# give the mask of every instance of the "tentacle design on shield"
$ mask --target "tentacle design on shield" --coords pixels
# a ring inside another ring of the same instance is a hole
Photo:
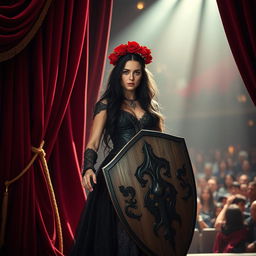
[[[129,141],[109,164],[103,167],[103,171],[111,198],[116,211],[119,218],[124,227],[140,248],[148,255],[167,256],[167,255],[180,256],[186,255],[192,238],[195,225],[196,211],[196,190],[193,172],[186,145],[184,139],[167,134],[154,131],[142,130]]]

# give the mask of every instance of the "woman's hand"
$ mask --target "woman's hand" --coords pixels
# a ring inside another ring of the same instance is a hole
[[[83,187],[91,192],[93,191],[93,185],[91,181],[93,181],[94,184],[96,184],[96,176],[93,170],[91,169],[87,169],[82,179],[82,183]]]
[[[236,197],[235,195],[231,195],[227,198],[226,205],[230,206],[229,205],[233,203],[233,202]]]

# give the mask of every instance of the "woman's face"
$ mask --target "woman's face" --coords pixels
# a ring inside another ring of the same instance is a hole
[[[225,171],[227,168],[226,162],[225,161],[221,161],[219,165],[220,172],[221,171]]]
[[[128,92],[129,91],[135,91],[138,86],[140,85],[142,74],[141,65],[138,61],[130,60],[128,61],[127,61],[122,72],[121,79],[121,84],[124,90],[124,91]]]
[[[210,199],[210,195],[208,190],[203,190],[202,193],[202,198],[204,201],[208,201]]]
[[[225,179],[225,182],[228,187],[231,186],[234,180],[233,180],[232,176],[228,175],[227,175]]]

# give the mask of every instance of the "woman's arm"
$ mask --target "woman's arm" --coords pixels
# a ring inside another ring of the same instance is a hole
[[[102,135],[105,125],[107,117],[107,112],[105,108],[104,110],[102,110],[98,113],[94,117],[91,130],[90,135],[86,148],[90,148],[94,150],[94,151],[98,151],[99,146]]]
[[[220,212],[216,219],[215,224],[214,226],[217,231],[220,231],[223,224],[225,224],[225,216],[227,209],[228,208],[231,203],[232,205],[232,203],[235,198],[235,197],[233,194],[232,196],[228,197],[227,201],[223,208]]]
[[[207,228],[209,228],[209,227],[206,222],[205,222],[200,214],[197,216],[197,222],[200,230]]]
[[[253,242],[246,245],[246,251],[245,252],[249,253],[256,252],[256,241]]]
[[[99,146],[104,128],[106,123],[107,115],[107,110],[103,109],[98,112],[97,110],[95,117],[94,117],[92,126],[89,139],[87,144],[86,149],[91,149],[96,152],[98,151]],[[84,174],[82,180],[82,185],[88,190],[93,192],[93,188],[91,182],[91,178],[94,184],[96,184],[96,177],[95,172],[91,169],[87,169]]]

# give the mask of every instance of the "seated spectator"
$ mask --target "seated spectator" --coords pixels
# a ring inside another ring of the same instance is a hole
[[[251,203],[256,200],[256,182],[250,182],[248,186],[248,190],[247,193],[248,197],[248,201],[249,201],[246,206],[246,211],[249,212],[250,212]]]
[[[216,174],[217,178],[218,184],[223,187],[225,182],[225,178],[227,174],[233,174],[233,172],[229,170],[228,171],[228,166],[227,161],[223,160],[222,159],[219,163],[219,172]]]
[[[217,203],[218,197],[218,187],[217,178],[215,177],[211,177],[207,182],[207,184],[211,191],[214,199]]]
[[[240,184],[236,181],[235,180],[232,184],[231,189],[231,194],[233,195],[240,194],[241,190],[240,192]]]
[[[253,179],[253,174],[254,174],[251,170],[251,166],[249,160],[245,159],[245,161],[244,159],[241,165],[241,171],[237,173],[237,177],[239,177],[243,174],[247,175],[248,179],[247,184],[248,182],[248,181],[252,181]]]
[[[246,202],[247,202],[246,198],[242,195],[240,194],[236,194],[234,200],[233,198],[232,204],[236,204],[240,209],[243,214],[243,219],[246,220],[250,215],[249,213],[245,211]]]
[[[216,176],[217,176],[217,175],[219,172],[219,164],[221,160],[222,155],[220,150],[216,149],[214,152],[213,166],[212,171],[213,169],[213,175]]]
[[[201,230],[205,228],[210,228],[208,227],[212,224],[211,219],[208,215],[201,214],[202,204],[201,206],[200,200],[201,199],[197,198],[197,211],[196,224],[195,228],[199,230],[201,233]]]
[[[203,171],[204,179],[205,177],[206,181],[212,177],[213,173],[213,166],[210,162],[206,162],[208,163],[205,163]]]
[[[253,201],[251,205],[250,212],[250,216],[246,221],[246,223],[248,227],[248,243],[246,248],[246,252],[250,253],[252,252],[256,252],[256,201]]]
[[[217,231],[220,231],[222,226],[225,224],[225,215],[226,211],[229,206],[229,205],[233,204],[233,202],[236,197],[235,195],[229,195],[226,200],[225,204],[223,206],[222,210],[217,217],[215,222],[214,227]]]
[[[247,198],[245,199],[248,199],[248,184],[240,184],[240,193]]]
[[[196,153],[194,164],[194,165],[198,171],[198,173],[203,173],[204,161],[204,157],[202,153],[201,152],[197,152],[199,153]]]
[[[213,253],[241,253],[245,252],[246,248],[246,244],[247,232],[246,226],[244,225],[242,213],[238,206],[234,204],[230,204],[230,200],[227,200],[227,204],[223,208],[216,221],[218,223],[222,223],[217,234],[214,243]]]
[[[201,215],[206,217],[207,216],[210,218],[211,222],[209,223],[207,223],[209,227],[213,227],[214,221],[215,223],[216,213],[216,205],[211,191],[209,187],[205,187],[201,190],[200,197],[200,202],[202,206],[200,213]]]
[[[217,194],[219,195],[217,203],[221,203],[222,205],[222,207],[226,204],[227,198],[231,195],[227,193],[228,194]],[[218,216],[217,213],[216,216]]]
[[[224,182],[224,186],[219,189],[219,194],[231,194],[232,192],[232,185],[235,180],[235,177],[233,175],[229,174],[228,173],[225,177]]]
[[[197,194],[199,195],[201,192],[203,188],[207,186],[207,182],[206,180],[202,175],[198,175],[196,180]]]
[[[235,175],[238,176],[236,175],[243,172],[242,169],[242,164],[244,160],[248,160],[248,152],[243,150],[241,150],[240,152],[239,150],[238,157],[238,161],[236,165],[235,166]]]
[[[241,173],[243,174],[241,174],[237,176],[237,180],[241,186],[242,183],[243,184],[248,184],[249,182],[249,178],[247,174]]]

